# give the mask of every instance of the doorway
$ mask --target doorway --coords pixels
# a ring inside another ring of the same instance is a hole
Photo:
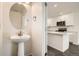
[[[78,21],[79,17],[78,18],[79,14],[79,3],[77,2],[48,2],[47,5],[47,18],[48,16],[47,21],[47,26],[46,24],[47,28],[47,55],[50,56],[79,56],[79,36],[78,38],[79,34],[79,25],[78,27],[79,23],[79,19]]]

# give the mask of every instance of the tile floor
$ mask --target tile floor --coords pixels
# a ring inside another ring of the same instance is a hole
[[[75,45],[74,46],[71,42],[69,45],[69,49],[63,53],[55,49],[48,46],[48,54],[46,55],[51,56],[79,56],[79,46]]]

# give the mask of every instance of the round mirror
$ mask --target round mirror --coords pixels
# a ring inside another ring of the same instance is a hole
[[[18,29],[22,29],[23,25],[23,20],[25,15],[27,11],[24,5],[22,4],[15,3],[12,7],[11,6],[10,13],[9,14],[11,23],[14,27]]]

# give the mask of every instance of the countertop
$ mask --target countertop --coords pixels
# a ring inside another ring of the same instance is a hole
[[[73,33],[67,32],[60,32],[52,31],[48,31],[48,34],[55,34],[62,35],[67,34],[71,35]]]

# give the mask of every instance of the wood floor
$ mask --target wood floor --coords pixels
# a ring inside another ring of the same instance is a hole
[[[69,49],[63,53],[55,49],[48,46],[48,51],[47,56],[79,56],[79,46],[75,45],[74,45],[70,43],[69,45]]]

